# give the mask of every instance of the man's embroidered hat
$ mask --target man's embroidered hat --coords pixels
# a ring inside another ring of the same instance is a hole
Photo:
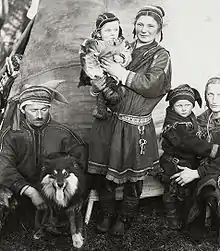
[[[180,85],[174,89],[169,91],[166,98],[166,101],[169,101],[169,105],[172,106],[179,100],[186,100],[190,101],[193,105],[194,106],[196,100],[200,107],[202,106],[202,100],[200,95],[198,91],[194,88],[193,88],[186,84],[183,85]]]
[[[63,80],[52,80],[47,82],[42,85],[32,86],[24,88],[24,89],[20,94],[18,98],[20,107],[20,109],[23,109],[25,105],[33,103],[40,103],[50,105],[53,100],[60,101],[58,102],[64,103],[68,103],[67,99],[60,93],[56,90],[54,89],[61,83],[65,81]]]
[[[40,84],[36,86],[23,86],[23,87],[19,95],[15,96],[10,102],[10,105],[14,108],[10,108],[12,109],[11,114],[9,114],[9,121],[11,121],[13,130],[19,130],[20,128],[20,120],[21,112],[24,113],[24,109],[26,105],[31,104],[37,103],[44,104],[50,106],[52,101],[54,100],[58,101],[62,103],[68,104],[68,102],[66,98],[59,92],[56,89],[59,84],[64,82],[66,80],[53,80]]]

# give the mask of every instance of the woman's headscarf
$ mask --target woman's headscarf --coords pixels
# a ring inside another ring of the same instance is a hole
[[[163,23],[163,18],[165,15],[165,13],[162,7],[158,6],[151,5],[147,5],[147,6],[139,10],[135,18],[133,33],[134,37],[136,36],[136,32],[135,27],[137,20],[142,16],[151,16],[157,22],[159,26],[159,30],[161,33],[160,41],[162,41],[163,37],[163,31],[162,33]]]

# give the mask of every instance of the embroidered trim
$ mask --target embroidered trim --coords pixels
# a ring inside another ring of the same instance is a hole
[[[126,82],[126,86],[130,87],[134,77],[136,74],[137,73],[135,73],[131,71],[130,71],[127,77]]]
[[[217,181],[218,188],[220,188],[220,176],[218,176]]]
[[[21,195],[23,195],[26,190],[30,187],[30,185],[26,185],[21,189],[20,194]]]
[[[116,173],[120,175],[122,175],[126,173],[126,172],[141,173],[145,172],[149,170],[153,170],[155,168],[153,167],[147,167],[147,168],[140,170],[134,170],[130,168],[128,168],[125,170],[121,172],[118,171],[114,169],[109,168],[108,170],[111,172]]]
[[[94,97],[97,97],[98,96],[100,92],[95,92],[93,89],[93,87],[90,87],[90,95]]]
[[[171,125],[169,124],[164,127],[162,133],[167,133],[170,129],[174,128],[172,129],[176,129],[178,125],[186,125],[187,128],[193,127],[193,123],[191,122],[176,122]]]
[[[218,148],[219,146],[217,144],[213,144],[213,145],[210,155],[211,158],[215,158],[216,154],[217,154]]]
[[[167,63],[166,66],[165,66],[164,71],[166,73],[167,73],[171,62],[170,56],[168,55],[168,60],[167,60]],[[168,53],[167,53],[168,54]]]
[[[142,126],[150,124],[150,123],[152,119],[152,118],[151,114],[149,114],[145,116],[137,116],[124,114],[112,113],[116,115],[118,119],[124,122],[134,125],[138,126]]]

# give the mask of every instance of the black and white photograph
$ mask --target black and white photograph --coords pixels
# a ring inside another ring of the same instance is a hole
[[[220,251],[220,33],[220,0],[0,0],[0,251],[202,251]]]

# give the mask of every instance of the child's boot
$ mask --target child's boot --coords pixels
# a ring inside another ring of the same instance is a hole
[[[108,115],[107,106],[106,107],[106,102],[102,93],[99,93],[98,97],[97,95],[96,106],[94,110],[92,115],[96,118],[102,120],[107,119]]]

